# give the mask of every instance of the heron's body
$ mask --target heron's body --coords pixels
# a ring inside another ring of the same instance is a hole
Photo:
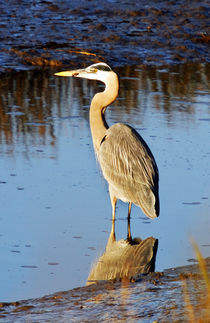
[[[109,184],[109,190],[112,201],[114,198],[119,199],[125,202],[131,202],[141,207],[143,211],[148,217],[153,218],[157,217],[159,205],[157,202],[158,200],[158,187],[157,183],[158,179],[158,174],[157,167],[152,154],[150,150],[144,141],[133,128],[124,124],[118,123],[108,128],[99,148],[98,155],[99,162],[104,176]]]
[[[113,222],[115,219],[115,207],[118,199],[129,203],[128,219],[130,219],[131,204],[133,203],[139,206],[148,217],[153,218],[159,216],[159,201],[158,184],[159,180],[158,169],[154,158],[149,148],[141,136],[130,126],[120,123],[115,124],[109,128],[105,120],[104,114],[106,107],[114,101],[118,94],[119,84],[117,75],[113,72],[109,66],[104,63],[97,63],[85,69],[67,72],[56,73],[57,75],[66,76],[72,76],[91,79],[95,79],[104,82],[106,86],[104,91],[98,93],[93,97],[90,108],[90,125],[94,148],[103,174],[109,185],[109,191],[113,210],[112,215]],[[128,232],[128,237],[131,235]]]

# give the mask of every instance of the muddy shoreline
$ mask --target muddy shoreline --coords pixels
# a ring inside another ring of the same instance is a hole
[[[146,322],[159,321],[164,322],[175,321],[177,322],[190,320],[187,305],[184,300],[183,290],[184,280],[187,284],[187,289],[185,293],[189,294],[191,305],[197,306],[197,302],[200,296],[205,290],[205,286],[197,264],[187,266],[168,269],[161,273],[151,273],[147,275],[140,275],[135,282],[119,282],[115,281],[103,282],[94,285],[78,288],[68,291],[59,292],[37,299],[32,299],[7,303],[0,303],[0,321],[5,322],[9,322],[13,321],[20,322],[25,321],[29,322],[42,321],[64,322],[68,321],[81,322],[109,322],[114,320],[118,322],[129,320],[129,322]],[[210,257],[206,261],[208,273],[210,273]],[[201,314],[197,307],[196,317],[198,319]],[[203,316],[203,322],[207,322]]]
[[[137,3],[133,1],[99,1],[82,1],[71,1],[71,5],[66,1],[36,1],[36,3],[26,1],[16,2],[0,2],[1,21],[0,26],[0,72],[4,72],[42,67],[57,66],[80,66],[99,61],[105,61],[113,67],[118,66],[138,64],[160,65],[193,62],[208,63],[209,59],[208,47],[210,38],[208,28],[208,19],[209,9],[207,0],[199,1],[153,1],[148,4],[145,0]]]

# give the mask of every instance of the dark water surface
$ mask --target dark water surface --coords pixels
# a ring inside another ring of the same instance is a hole
[[[1,199],[0,232],[1,263],[0,270],[0,301],[12,301],[41,296],[58,291],[67,290],[84,285],[92,265],[105,248],[111,227],[111,207],[106,184],[102,177],[94,156],[88,120],[90,100],[95,92],[102,89],[102,84],[80,79],[62,79],[54,76],[55,69],[45,71],[26,71],[0,76],[0,192]],[[209,67],[204,64],[185,64],[176,66],[148,67],[123,67],[116,70],[120,76],[120,91],[118,100],[107,109],[106,116],[108,123],[125,122],[135,127],[147,142],[156,158],[160,173],[160,199],[161,207],[160,218],[153,220],[148,220],[136,206],[132,209],[131,228],[133,237],[138,236],[144,239],[153,236],[160,241],[156,261],[156,270],[161,271],[166,268],[187,264],[195,257],[188,237],[192,237],[197,241],[204,256],[210,256],[210,162],[210,122]],[[116,231],[117,239],[126,239],[126,223],[127,205],[120,202],[117,209],[116,222]]]
[[[209,62],[209,43],[210,39],[208,19],[209,15],[209,0],[177,0],[163,1],[151,0],[148,4],[147,0],[136,1],[116,0],[79,0],[61,0],[13,1],[0,1],[0,72],[11,70],[24,70],[31,66],[54,66],[69,65],[73,66],[84,65],[97,60],[105,61],[114,67],[119,66],[138,64],[157,65],[190,62]]]

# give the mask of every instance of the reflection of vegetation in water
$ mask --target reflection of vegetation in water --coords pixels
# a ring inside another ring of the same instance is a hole
[[[1,143],[4,139],[8,145],[20,140],[19,135],[22,134],[25,138],[25,145],[30,136],[30,143],[35,144],[36,140],[46,136],[47,128],[43,126],[46,124],[46,117],[51,117],[52,96],[52,90],[49,86],[49,80],[39,73],[21,72],[23,73],[12,74],[1,79],[0,86],[1,93],[0,102],[0,137]],[[53,134],[50,129],[50,133],[53,137]],[[35,127],[32,125],[38,125]]]
[[[21,141],[23,145],[33,145],[37,143],[48,144],[46,143],[55,144],[56,139],[55,122],[57,118],[77,116],[87,119],[90,101],[96,91],[93,84],[89,82],[79,80],[72,82],[68,80],[60,80],[52,76],[54,71],[48,71],[42,72],[37,71],[33,72],[23,72],[0,77],[0,143],[13,144]],[[112,112],[115,122],[127,122],[132,124],[132,118],[136,117],[129,113],[134,109],[138,109],[139,113],[143,116],[145,109],[153,109],[162,112],[168,121],[176,117],[175,112],[180,112],[190,116],[195,112],[191,103],[195,100],[196,94],[200,91],[206,91],[208,78],[208,65],[190,64],[188,65],[180,65],[163,68],[151,68],[147,67],[135,68],[129,66],[118,70],[117,71],[121,78],[119,98],[114,104]],[[74,104],[75,97],[78,104]],[[138,122],[143,123],[142,119]]]
[[[123,102],[128,109],[133,107],[140,106],[138,107],[150,106],[166,114],[168,120],[175,118],[175,112],[182,112],[186,114],[192,114],[195,112],[191,103],[193,103],[199,91],[204,91],[208,88],[209,74],[207,65],[199,64],[191,64],[187,65],[168,66],[161,68],[155,68],[151,69],[146,66],[140,68],[134,69],[130,67],[122,71],[122,76],[126,77],[126,81],[121,83],[121,90],[124,90],[121,97],[125,98],[125,103]],[[132,93],[129,89],[132,83]],[[122,104],[118,100],[118,104]],[[135,78],[132,82],[132,77]]]
[[[186,315],[190,322],[209,322],[210,316],[210,278],[208,275],[207,266],[205,260],[202,256],[197,244],[193,241],[193,245],[198,262],[200,271],[201,277],[204,283],[201,284],[200,277],[194,279],[194,288],[192,289],[190,285],[192,282],[192,280],[188,280],[186,276],[183,277],[183,292],[185,304]],[[196,292],[191,291],[193,290]]]

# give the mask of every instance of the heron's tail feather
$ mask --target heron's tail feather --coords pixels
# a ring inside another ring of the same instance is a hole
[[[141,208],[145,214],[147,216],[150,218],[155,218],[159,216],[159,198],[158,194],[154,194],[152,190],[149,188],[145,186],[143,190],[138,194],[138,204]]]

